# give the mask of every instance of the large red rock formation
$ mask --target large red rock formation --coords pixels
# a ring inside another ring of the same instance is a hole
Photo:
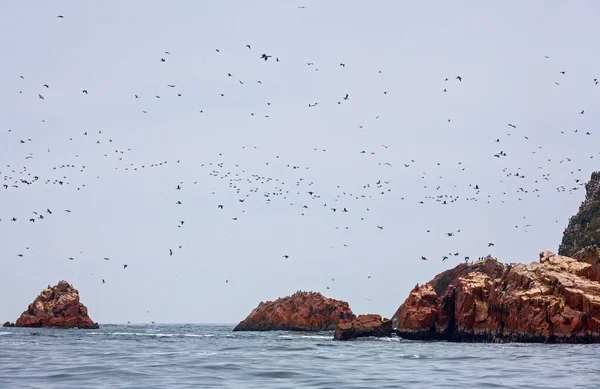
[[[18,319],[15,324],[16,327],[51,327],[96,329],[100,326],[89,318],[87,308],[79,301],[79,292],[71,285],[66,281],[60,281],[55,287],[47,286],[22,315]]]
[[[262,302],[241,322],[235,327],[233,331],[259,331],[280,330],[303,331],[317,331],[334,330],[339,321],[349,321],[355,318],[347,302],[327,298],[316,292],[297,292],[294,294],[274,301]]]
[[[340,322],[338,323],[334,333],[334,340],[349,340],[362,337],[384,337],[392,335],[393,331],[392,321],[388,319],[383,319],[379,314],[370,314],[366,315],[361,315],[349,322]]]
[[[547,251],[540,253],[540,263],[504,265],[491,257],[470,265],[462,264],[437,276],[425,285],[415,287],[393,317],[393,326],[401,337],[412,339],[438,339],[458,341],[502,342],[507,341],[573,343],[600,343],[600,312],[599,251],[594,248],[586,248],[575,255],[576,259],[557,255]]]

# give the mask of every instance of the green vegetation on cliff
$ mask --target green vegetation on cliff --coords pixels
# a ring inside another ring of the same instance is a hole
[[[594,172],[591,177],[590,181],[586,184],[586,197],[579,209],[578,213],[571,218],[567,227],[564,232],[562,241],[559,250],[559,255],[572,256],[582,249],[588,246],[600,246],[600,172]]]

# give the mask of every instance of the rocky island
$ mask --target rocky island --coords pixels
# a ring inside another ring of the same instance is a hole
[[[366,315],[360,315],[351,321],[343,322],[339,322],[336,327],[334,334],[334,340],[349,340],[364,337],[385,337],[393,335],[393,328],[392,321],[384,318],[377,314],[368,314]]]
[[[76,289],[66,281],[61,281],[54,287],[49,286],[41,292],[39,296],[30,304],[28,308],[17,320],[14,324],[9,322],[4,323],[4,327],[49,327],[70,328],[93,329],[99,328],[98,323],[94,323],[89,317],[87,307],[80,303],[79,294],[78,290]]]
[[[424,285],[416,285],[403,304],[399,307],[389,323],[378,315],[362,315],[350,323],[340,323],[335,330],[335,339],[346,340],[371,336],[389,336],[394,333],[406,339],[492,342],[600,343],[600,246],[600,172],[594,172],[586,186],[586,197],[577,214],[571,218],[563,236],[558,255],[545,251],[540,254],[538,262],[527,264],[503,264],[491,256],[470,264],[461,264],[438,275]]]
[[[539,263],[505,265],[490,257],[472,264],[462,264],[437,276],[431,281],[421,286],[417,285],[392,318],[396,334],[407,339],[430,339],[460,341],[503,342],[600,343],[600,284],[597,280],[600,257],[587,256],[582,260],[561,256],[546,251],[541,253]]]
[[[278,299],[274,301],[262,302],[241,322],[235,327],[233,331],[263,331],[278,330],[301,331],[319,331],[334,330],[339,322],[347,322],[353,320],[355,316],[346,302],[325,297],[317,292],[305,292],[299,291],[290,296]]]

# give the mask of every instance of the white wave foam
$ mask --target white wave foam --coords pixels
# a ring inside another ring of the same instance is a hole
[[[382,338],[378,338],[378,340],[383,341],[393,342],[397,342],[401,341],[401,338],[395,337],[380,337]]]
[[[302,335],[301,338],[314,339],[321,339],[332,340],[333,338],[332,336],[316,335]]]
[[[0,335],[10,335],[13,333],[11,332],[0,332]]]

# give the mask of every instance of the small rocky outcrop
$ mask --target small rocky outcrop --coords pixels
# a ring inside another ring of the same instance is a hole
[[[334,340],[348,340],[365,337],[386,337],[392,335],[393,331],[392,321],[388,319],[383,319],[379,314],[370,314],[366,315],[361,315],[349,322],[342,322],[338,323],[334,333]]]
[[[339,322],[352,321],[355,317],[347,302],[324,297],[319,292],[304,292],[300,291],[292,295],[272,301],[262,302],[241,322],[235,327],[233,331],[263,331],[278,330],[301,331],[317,331],[334,330]]]
[[[591,176],[590,180],[586,185],[586,197],[579,209],[578,213],[571,218],[564,232],[562,241],[558,250],[559,255],[572,256],[585,247],[594,245],[600,247],[600,172],[594,172]]]
[[[15,327],[15,324],[7,321],[7,323],[6,321],[3,325],[3,327]]]
[[[397,334],[406,339],[432,339],[458,341],[507,342],[511,341],[561,343],[600,343],[600,287],[598,265],[600,258],[599,251],[592,247],[579,252],[575,258],[560,256],[547,251],[540,254],[540,261],[536,263],[505,265],[490,257],[472,264],[462,264],[435,277],[432,281],[414,288],[392,318]]]
[[[79,301],[79,292],[71,285],[66,281],[61,281],[55,286],[44,289],[28,308],[17,320],[14,325],[17,327],[51,327],[70,328],[93,329],[99,328],[98,323],[94,323],[89,317],[87,308]]]

